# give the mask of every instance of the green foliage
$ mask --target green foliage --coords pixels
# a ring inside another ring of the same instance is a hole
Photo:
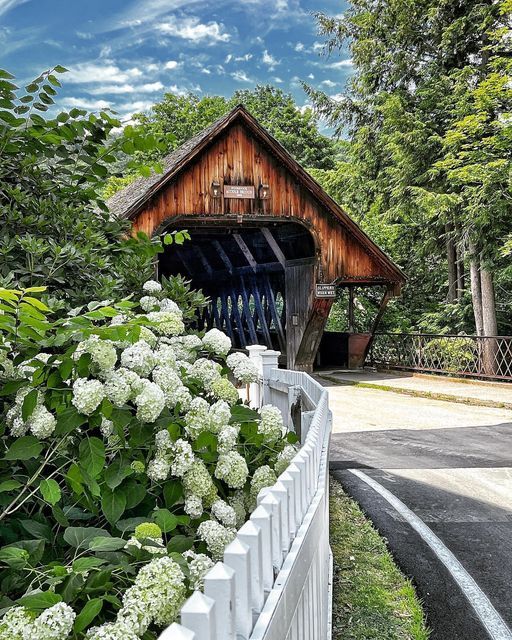
[[[268,439],[259,429],[260,415],[234,399],[235,405],[217,406],[208,385],[209,375],[224,377],[231,373],[224,355],[216,356],[204,350],[199,336],[182,336],[181,314],[166,296],[166,291],[181,291],[185,303],[193,307],[199,300],[191,297],[183,281],[165,281],[163,290],[154,280],[146,283],[141,301],[146,313],[132,300],[92,302],[54,320],[49,308],[39,299],[45,290],[0,290],[0,410],[3,419],[0,440],[0,564],[2,571],[2,610],[24,605],[28,624],[44,610],[64,602],[76,613],[71,638],[81,640],[92,626],[115,620],[123,605],[123,596],[136,581],[142,567],[156,558],[170,557],[183,572],[180,588],[175,591],[178,607],[195,587],[188,564],[192,556],[180,555],[189,549],[208,554],[215,552],[196,533],[201,522],[213,519],[211,508],[214,500],[238,498],[238,526],[250,499],[250,481],[257,468],[268,463],[272,468],[289,440],[283,437]],[[185,511],[185,500],[194,485],[194,475],[186,475],[192,461],[180,455],[177,440],[185,441],[194,460],[203,470],[197,490],[202,491],[209,482],[208,494],[203,495],[201,513],[190,515]],[[216,467],[224,450],[221,444],[242,460],[242,481],[237,492],[228,481],[234,465],[229,465],[220,477]],[[128,395],[119,400],[115,390],[106,391],[114,373],[129,381]],[[207,416],[192,422],[186,411],[195,397],[206,406]],[[150,628],[135,632],[146,640],[155,640],[163,625],[150,618]],[[222,430],[235,428],[235,440],[230,444],[222,439]],[[158,461],[170,465],[163,476],[152,467]],[[132,347],[144,354],[142,360],[126,357]],[[234,520],[223,529],[228,542],[234,531]],[[189,466],[171,473],[170,464],[178,461]],[[171,400],[178,384],[183,386],[181,399]],[[170,387],[165,383],[171,374],[179,378]],[[167,242],[183,241],[185,236],[175,234]],[[85,393],[80,391],[80,384],[92,384]],[[147,312],[148,299],[157,316]],[[169,597],[170,585],[158,598]],[[156,311],[163,304],[174,311]],[[226,336],[218,347],[225,353]],[[175,363],[178,354],[189,362]],[[221,411],[212,418],[215,405]]]
[[[28,287],[44,283],[50,295],[57,290],[67,305],[79,304],[97,297],[123,296],[140,285],[151,274],[153,257],[162,249],[158,239],[149,240],[144,234],[128,239],[129,223],[109,217],[101,194],[106,180],[121,153],[125,156],[164,148],[152,133],[147,134],[140,128],[129,126],[116,133],[122,126],[121,121],[109,110],[94,114],[76,108],[48,118],[47,111],[52,106],[60,84],[59,75],[66,70],[59,67],[43,73],[21,91],[14,83],[12,75],[0,70],[0,176],[0,280],[5,286]],[[148,171],[149,167],[133,159],[127,164],[132,171]]]
[[[300,110],[290,94],[286,94],[280,89],[267,85],[258,85],[254,90],[237,90],[229,100],[220,96],[206,96],[201,98],[196,95],[179,96],[167,93],[162,101],[154,105],[148,114],[140,114],[136,117],[142,128],[156,136],[163,136],[167,141],[167,150],[171,151],[239,104],[243,104],[259,121],[303,166],[324,169],[334,168],[335,145],[331,140],[318,132],[318,120],[312,109]],[[159,156],[153,153],[150,157],[156,158]]]
[[[355,66],[344,100],[336,101],[309,86],[305,89],[320,113],[339,134],[348,134],[351,142],[345,145],[343,161],[333,170],[319,173],[315,176],[407,273],[409,280],[400,304],[402,321],[412,327],[424,325],[428,316],[439,313],[444,300],[450,301],[447,246],[454,246],[458,260],[469,272],[470,243],[483,267],[492,270],[498,294],[498,318],[505,333],[510,326],[512,311],[510,270],[504,256],[512,223],[510,200],[512,109],[509,45],[511,8],[508,1],[482,3],[474,0],[460,4],[434,0],[421,1],[354,0],[341,18],[317,14],[320,32],[325,36],[328,53],[349,50]],[[466,313],[468,297],[460,294],[456,302],[466,332],[475,330],[470,315]],[[461,288],[469,292],[469,279],[466,275]],[[452,324],[448,316],[444,324]]]

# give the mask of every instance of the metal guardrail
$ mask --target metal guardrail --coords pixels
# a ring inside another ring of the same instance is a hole
[[[512,381],[512,336],[476,336],[433,334],[376,333],[366,361],[373,366],[413,370],[479,378],[499,379]]]
[[[299,413],[301,447],[289,466],[273,486],[262,490],[257,499],[258,506],[238,532],[234,541],[226,547],[223,562],[218,562],[205,577],[203,592],[196,591],[181,608],[181,624],[174,623],[161,634],[159,640],[328,640],[331,636],[332,560],[329,544],[328,457],[331,423],[327,391],[305,373],[277,369],[279,352],[256,346],[248,349],[260,368],[261,382],[251,385],[250,396],[252,407],[272,403],[280,408],[286,426],[291,430],[297,417],[296,405],[303,405]]]

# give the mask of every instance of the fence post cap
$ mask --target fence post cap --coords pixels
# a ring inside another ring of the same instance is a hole
[[[261,529],[254,521],[248,519],[244,524],[238,531],[238,535],[245,536],[245,535],[250,536],[258,535]]]
[[[224,549],[224,557],[231,555],[245,555],[250,551],[250,547],[237,537]]]
[[[266,351],[267,351],[267,347],[263,345],[261,345],[255,344],[257,345],[252,345],[246,346],[246,350],[249,351],[249,355],[256,354],[260,354]]]
[[[282,474],[278,477],[277,481],[282,483],[287,482],[293,482],[293,477],[290,473],[289,470],[289,466],[285,471],[281,473]]]
[[[194,591],[194,592],[187,600],[183,605],[181,609],[182,613],[210,613],[215,605],[215,601],[211,598],[198,591]]]
[[[270,488],[263,488],[259,493],[257,498],[259,505],[269,505],[271,508],[279,503],[278,499],[273,495]]]
[[[196,634],[192,630],[188,629],[177,623],[173,623],[169,626],[159,635],[158,640],[196,640]]]
[[[250,522],[258,519],[268,519],[270,514],[268,510],[262,505],[258,505],[251,514],[250,518]]]
[[[226,580],[230,580],[235,574],[234,570],[229,566],[222,562],[218,562],[206,573],[204,580],[220,580],[218,579]]]

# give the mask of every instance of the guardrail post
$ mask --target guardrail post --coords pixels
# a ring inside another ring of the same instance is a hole
[[[272,527],[272,512],[270,508],[260,505],[251,513],[250,520],[260,527],[262,534],[262,551],[263,582],[264,590],[270,591],[274,583],[273,566],[273,550]]]
[[[249,520],[238,530],[237,537],[250,548],[251,564],[252,590],[252,607],[255,612],[259,613],[263,607],[264,601],[263,570],[263,566],[262,557],[263,553],[262,544],[262,532],[260,527],[253,521]]]
[[[204,595],[198,591],[195,591],[181,608],[181,621],[183,625],[194,632],[198,640],[216,640],[215,601],[211,598]]]
[[[251,584],[251,559],[250,548],[243,542],[236,537],[226,548],[224,552],[224,563],[233,569],[235,573],[235,600],[236,604],[235,617],[236,635],[244,640],[248,640],[252,630],[252,607]]]
[[[270,403],[270,392],[268,384],[271,370],[278,368],[278,360],[280,353],[279,351],[267,350],[261,353],[260,356],[262,363],[263,391],[262,405]]]
[[[258,369],[261,378],[263,373],[261,354],[267,351],[267,347],[262,345],[251,345],[246,347],[246,348],[249,353],[249,358],[254,362]],[[258,381],[250,384],[250,407],[256,409],[262,406],[262,382]]]
[[[207,574],[204,579],[204,591],[205,595],[215,600],[216,604],[216,640],[235,640],[235,610],[236,606],[235,597],[235,572],[231,567],[221,562],[217,562]]]

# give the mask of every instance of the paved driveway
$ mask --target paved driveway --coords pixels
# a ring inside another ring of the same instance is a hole
[[[477,640],[490,638],[512,640],[512,479],[512,411],[407,396],[388,391],[324,384],[329,388],[334,419],[331,453],[331,468],[335,476],[360,504],[386,538],[401,568],[413,578],[426,609],[433,640]]]

